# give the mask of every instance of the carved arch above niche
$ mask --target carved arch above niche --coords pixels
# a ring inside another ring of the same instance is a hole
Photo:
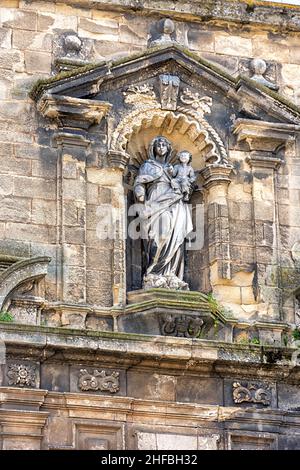
[[[231,76],[222,69],[173,43],[172,45],[149,48],[137,55],[129,56],[115,62],[90,65],[38,82],[32,90],[30,95],[37,103],[38,110],[45,116],[56,121],[58,127],[71,132],[81,130],[85,135],[91,126],[99,125],[107,118],[108,139],[107,151],[126,153],[128,140],[141,128],[147,128],[150,122],[157,130],[159,126],[150,119],[165,117],[171,121],[166,128],[178,125],[172,113],[184,115],[184,120],[199,123],[193,126],[196,134],[202,133],[204,140],[212,142],[211,155],[207,155],[209,164],[228,164],[228,158],[225,141],[229,138],[234,120],[238,120],[240,127],[243,120],[257,120],[268,125],[268,130],[281,123],[291,131],[290,127],[300,124],[300,110],[278,94],[248,78],[241,76],[236,78]],[[123,157],[122,168],[127,159]],[[261,129],[265,136],[264,125]],[[208,119],[204,114],[210,114]]]

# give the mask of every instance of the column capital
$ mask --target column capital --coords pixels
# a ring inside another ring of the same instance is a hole
[[[275,170],[279,168],[283,162],[282,158],[278,157],[274,153],[270,152],[265,152],[251,151],[249,156],[248,156],[246,160],[251,167],[254,168],[258,168],[271,169]]]
[[[129,161],[130,157],[126,152],[119,151],[115,150],[109,150],[107,153],[107,159],[109,167],[113,169],[118,169],[124,171]]]
[[[203,186],[207,189],[209,189],[214,186],[222,184],[229,185],[231,181],[230,176],[233,168],[231,165],[227,165],[211,164],[202,169],[200,173],[204,180]]]

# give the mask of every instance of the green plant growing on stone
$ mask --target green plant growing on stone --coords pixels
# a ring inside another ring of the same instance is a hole
[[[300,340],[300,330],[298,329],[294,329],[292,333],[293,339],[297,341]]]
[[[258,337],[256,337],[252,338],[249,342],[251,344],[259,345],[260,343],[260,341]]]
[[[217,300],[214,296],[212,292],[211,292],[207,294],[207,300],[209,305],[212,312],[216,313],[216,312],[221,310],[221,308]]]
[[[13,317],[10,312],[9,312],[2,310],[0,312],[0,322],[12,322],[14,321]]]

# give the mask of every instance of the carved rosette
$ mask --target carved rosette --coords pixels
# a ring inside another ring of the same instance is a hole
[[[7,376],[8,378],[8,383],[10,386],[31,387],[36,387],[36,367],[27,365],[17,364],[13,364],[8,366]]]
[[[243,385],[237,381],[232,384],[233,391],[232,389],[234,403],[240,403],[244,402],[262,404],[268,407],[271,403],[271,392],[269,386],[267,385],[262,386],[261,384],[251,383],[246,383]]]
[[[119,373],[115,371],[112,372],[107,375],[106,371],[103,370],[99,372],[96,368],[91,375],[86,369],[81,369],[79,374],[78,385],[79,389],[83,391],[100,391],[104,392],[117,393],[120,389],[119,377]]]

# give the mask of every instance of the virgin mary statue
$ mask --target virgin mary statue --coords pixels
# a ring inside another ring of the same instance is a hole
[[[186,237],[193,229],[190,212],[187,204],[183,200],[183,195],[180,189],[180,185],[174,176],[174,168],[169,164],[172,148],[170,142],[164,137],[158,136],[150,143],[148,158],[141,166],[134,183],[134,193],[137,200],[142,205],[139,212],[141,233],[143,240],[146,259],[146,271],[143,281],[143,288],[159,287],[188,290],[188,284],[183,281],[184,269],[184,242]]]

